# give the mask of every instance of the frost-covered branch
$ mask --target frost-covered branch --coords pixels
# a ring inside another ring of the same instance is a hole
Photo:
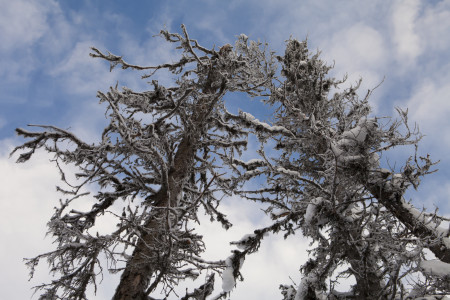
[[[200,257],[205,248],[201,236],[196,234],[191,226],[197,222],[199,207],[203,206],[208,214],[228,228],[231,224],[220,210],[219,204],[225,194],[230,194],[236,185],[225,174],[233,168],[231,162],[236,152],[241,153],[246,146],[248,130],[236,120],[229,118],[223,96],[230,91],[245,93],[252,97],[261,95],[262,91],[268,88],[275,73],[274,60],[262,45],[239,37],[234,52],[231,46],[223,47],[220,52],[202,46],[190,38],[184,24],[181,34],[161,31],[161,36],[183,52],[178,61],[152,66],[141,66],[129,63],[119,56],[93,48],[90,56],[110,62],[111,72],[115,66],[138,71],[151,70],[144,78],[152,77],[157,70],[164,71],[178,78],[171,87],[164,87],[153,79],[150,91],[136,92],[126,88],[111,87],[108,92],[97,92],[100,102],[106,104],[108,124],[103,130],[101,140],[90,145],[72,132],[51,126],[39,126],[41,131],[34,132],[17,128],[17,133],[30,140],[13,149],[12,156],[19,152],[18,162],[28,161],[40,148],[54,155],[54,160],[66,187],[58,189],[66,194],[73,195],[72,199],[61,202],[49,224],[49,234],[55,237],[56,249],[28,261],[32,271],[40,259],[45,257],[53,261],[52,272],[56,278],[50,283],[40,286],[47,291],[45,296],[84,299],[87,286],[95,282],[96,273],[103,270],[100,257],[107,257],[108,269],[122,272],[120,283],[113,299],[144,299],[158,288],[169,294],[178,283],[187,278],[196,278],[204,270],[219,272],[225,267],[225,262],[205,261]],[[106,213],[117,220],[117,229],[107,234],[98,234],[98,226]],[[84,211],[73,208],[81,197],[92,202],[91,209]]]
[[[302,278],[298,285],[280,285],[284,299],[393,299],[449,293],[447,265],[450,261],[449,229],[440,226],[449,221],[436,213],[421,212],[403,199],[408,187],[419,188],[421,178],[433,172],[431,158],[416,155],[421,136],[416,127],[409,126],[407,110],[398,109],[399,121],[373,116],[369,102],[370,90],[362,99],[357,94],[361,81],[342,90],[343,81],[327,76],[331,68],[320,59],[320,52],[310,53],[307,41],[287,40],[285,54],[276,56],[262,43],[250,40],[242,33],[234,45],[226,44],[217,50],[203,46],[189,35],[183,24],[180,33],[160,32],[160,36],[180,51],[178,60],[153,66],[141,66],[127,62],[122,57],[93,48],[91,56],[109,62],[111,72],[116,66],[137,71],[150,71],[142,78],[150,78],[158,71],[167,73],[174,81],[167,87],[152,79],[149,90],[138,92],[118,85],[96,95],[106,107],[107,124],[98,142],[88,143],[69,130],[46,125],[32,125],[36,130],[15,129],[26,141],[10,154],[18,155],[17,162],[27,162],[39,149],[48,152],[60,173],[62,184],[58,189],[67,199],[61,201],[48,225],[55,244],[53,250],[27,260],[32,275],[39,261],[47,258],[55,279],[38,287],[46,299],[86,299],[86,290],[105,269],[122,274],[113,300],[148,299],[158,289],[168,297],[182,280],[197,278],[203,272],[210,274],[202,285],[184,295],[182,299],[204,299],[213,294],[214,273],[220,273],[223,279],[223,290],[212,299],[225,299],[242,276],[241,268],[246,256],[257,252],[267,233],[283,233],[285,237],[299,232],[311,241],[310,258],[301,266]],[[196,233],[200,208],[227,230],[232,224],[221,210],[220,203],[233,194],[263,205],[272,223],[231,244],[239,247],[224,261],[206,261],[202,257],[205,247],[202,236]],[[237,115],[228,112],[226,96],[230,92],[257,99],[272,109],[269,120],[257,119],[254,113],[240,111]],[[390,149],[407,145],[416,147],[416,154],[398,169],[387,169],[383,160]],[[334,290],[341,278],[354,277],[355,283],[349,291],[341,293]],[[99,233],[105,214],[115,219],[116,228],[106,233]],[[254,154],[247,150],[250,135],[256,136],[258,145]],[[91,203],[91,209],[76,208],[82,199]],[[426,249],[431,250],[438,260],[428,260]],[[415,280],[419,271],[425,280]]]

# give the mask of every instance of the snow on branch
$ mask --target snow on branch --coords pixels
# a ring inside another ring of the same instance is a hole
[[[450,228],[443,228],[440,224],[439,219],[435,219],[434,216],[430,216],[430,215],[416,209],[412,204],[407,202],[402,198],[401,201],[402,206],[403,206],[415,220],[417,222],[423,224],[426,228],[435,233],[434,235],[441,238],[443,237],[448,239],[450,235]],[[447,247],[450,251],[450,245],[447,245]]]
[[[323,187],[319,184],[310,179],[304,177],[298,172],[293,170],[289,170],[282,167],[278,167],[277,169],[276,167],[276,171],[282,174],[290,176],[297,180],[299,180],[310,184],[317,188],[322,192],[327,195],[331,195],[327,191],[323,189]]]
[[[420,266],[423,270],[423,271],[429,275],[437,276],[443,278],[444,278],[450,281],[450,263],[445,263],[441,261],[436,259],[437,260],[424,260],[420,262]]]
[[[280,133],[294,137],[295,135],[290,131],[284,127],[282,126],[272,126],[264,122],[262,122],[257,119],[252,115],[249,113],[240,111],[239,116],[242,120],[251,125],[255,128],[257,132],[260,131],[264,131],[273,134]]]
[[[235,250],[232,255],[228,257],[225,261],[226,268],[222,273],[222,288],[224,292],[230,292],[234,288],[236,284],[235,280],[241,276],[239,271],[244,263],[245,258],[240,251]]]
[[[160,32],[160,36],[180,50],[178,60],[154,66],[140,66],[126,62],[122,57],[93,48],[91,56],[109,61],[110,71],[115,67],[151,72],[144,79],[160,70],[175,78],[171,87],[164,87],[153,79],[150,91],[135,92],[125,87],[121,91],[116,87],[96,95],[107,105],[106,115],[110,123],[104,128],[101,140],[89,145],[70,131],[41,124],[38,133],[16,128],[16,133],[30,140],[14,149],[11,154],[21,151],[16,162],[27,162],[38,148],[52,153],[62,179],[69,187],[70,191],[58,190],[74,198],[61,201],[48,225],[57,244],[56,249],[26,261],[32,272],[41,258],[49,259],[52,273],[60,276],[49,284],[40,285],[46,299],[66,298],[83,299],[88,285],[93,284],[102,268],[100,255],[106,256],[109,270],[124,271],[113,299],[124,299],[130,294],[142,300],[159,287],[169,296],[180,281],[199,276],[202,271],[212,271],[222,275],[222,292],[213,299],[225,299],[242,277],[241,270],[246,254],[257,253],[265,234],[283,232],[286,237],[299,231],[311,241],[310,259],[301,268],[303,277],[295,292],[293,285],[281,285],[284,300],[334,297],[375,298],[406,298],[405,278],[418,270],[429,280],[420,286],[425,291],[448,290],[450,255],[450,230],[440,226],[445,218],[418,210],[403,199],[406,188],[411,185],[416,189],[433,164],[429,158],[410,158],[398,173],[380,168],[380,155],[398,145],[417,145],[420,139],[418,131],[410,132],[406,110],[397,109],[402,120],[381,127],[377,118],[369,118],[370,108],[366,98],[360,99],[356,92],[361,82],[340,93],[338,86],[343,82],[327,76],[331,68],[307,48],[307,41],[287,40],[285,55],[275,56],[264,43],[248,41],[247,35],[240,35],[234,47],[227,43],[218,50],[204,48],[189,36],[183,24],[180,33]],[[200,257],[206,246],[193,227],[199,223],[199,207],[203,206],[207,215],[227,229],[233,225],[219,209],[221,201],[232,194],[270,206],[264,211],[272,218],[272,223],[231,243],[237,247],[227,259],[220,261],[207,261]],[[272,123],[261,121],[250,113],[241,111],[236,116],[228,112],[224,95],[230,92],[241,92],[273,107]],[[214,278],[213,272],[205,283],[182,297],[204,299],[213,292]],[[117,228],[102,236],[94,231],[105,212],[117,219]],[[258,157],[243,161],[249,133],[260,139]],[[88,196],[81,187],[89,187],[93,196],[91,209],[84,211],[74,208],[75,199]],[[352,276],[356,282],[351,291],[339,294],[333,288],[342,276]],[[430,249],[439,260],[424,260],[424,248]],[[63,165],[74,174],[74,184],[67,179]],[[254,180],[263,187],[247,190],[243,187],[252,186]],[[124,262],[124,268],[116,268],[116,261]],[[337,89],[335,95],[330,97],[331,86]],[[342,265],[349,265],[343,272],[336,269]],[[267,149],[276,143],[275,152]],[[399,129],[403,123],[407,133]]]
[[[373,153],[368,156],[367,153],[358,150],[362,147],[367,147],[366,141],[371,133],[378,127],[376,118],[368,118],[364,116],[360,118],[356,126],[349,130],[343,132],[339,137],[338,141],[332,140],[330,146],[332,151],[338,162],[344,165],[361,162],[369,156],[369,160],[373,166],[377,166],[379,158],[377,154]]]

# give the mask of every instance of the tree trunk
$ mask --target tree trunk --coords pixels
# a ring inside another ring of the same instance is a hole
[[[144,227],[146,231],[142,233],[131,257],[127,263],[119,284],[114,295],[113,300],[129,300],[133,299],[142,300],[147,300],[148,288],[151,278],[157,270],[154,266],[158,266],[161,273],[157,276],[162,276],[161,263],[163,268],[171,266],[164,263],[164,259],[161,260],[161,249],[158,244],[164,239],[164,227],[169,221],[162,221],[166,216],[166,210],[158,209],[155,214],[150,214]],[[178,195],[182,192],[182,184],[190,175],[189,170],[193,167],[195,154],[202,134],[204,129],[203,126],[213,107],[225,90],[225,80],[223,80],[219,90],[212,87],[212,81],[216,74],[212,67],[204,85],[203,94],[216,94],[211,98],[207,97],[201,98],[202,100],[198,102],[191,116],[191,125],[196,128],[187,128],[185,134],[178,147],[174,158],[173,163],[168,175],[168,186],[162,186],[159,192],[155,195],[156,201],[155,207],[174,207],[178,205],[177,200]]]
[[[147,290],[150,283],[151,276],[155,275],[158,268],[161,273],[165,266],[160,247],[162,241],[164,237],[164,226],[167,226],[166,219],[167,210],[162,209],[157,209],[155,213],[150,214],[139,239],[137,243],[131,258],[127,263],[119,284],[114,295],[113,300],[129,300],[133,299],[142,300],[147,300]],[[168,186],[163,186],[155,196],[155,207],[174,207],[178,205],[177,200],[177,196],[182,192],[182,183],[188,175],[188,172],[193,162],[194,150],[194,143],[190,142],[190,137],[186,136],[180,143],[174,159],[173,166],[169,171],[168,178]]]
[[[354,274],[356,282],[354,293],[357,299],[374,299],[375,295],[377,298],[375,299],[386,299],[385,297],[379,298],[382,295],[378,295],[380,291],[381,284],[382,278],[379,277],[374,269],[377,265],[375,261],[372,261],[370,253],[361,253],[355,248],[349,248],[346,252],[350,264],[353,270],[355,270]]]

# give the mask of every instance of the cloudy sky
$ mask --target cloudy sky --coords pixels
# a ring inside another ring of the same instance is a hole
[[[409,108],[410,120],[417,123],[424,136],[419,153],[428,153],[436,160],[440,160],[439,172],[425,179],[419,191],[409,194],[416,206],[434,210],[437,206],[443,214],[450,215],[448,196],[450,191],[450,116],[450,1],[320,0],[242,0],[217,1],[209,0],[126,1],[52,0],[0,0],[0,276],[3,299],[29,299],[32,294],[31,287],[49,279],[46,266],[42,265],[34,279],[29,282],[22,260],[51,249],[51,239],[44,239],[46,223],[59,198],[54,188],[58,175],[48,156],[39,152],[32,161],[24,165],[16,165],[9,154],[12,148],[22,142],[14,133],[14,129],[29,124],[50,124],[70,129],[88,141],[96,141],[106,120],[95,96],[97,90],[106,90],[118,81],[119,85],[139,89],[145,88],[145,83],[139,80],[140,74],[118,70],[110,73],[106,63],[89,57],[89,47],[93,46],[125,57],[128,62],[146,65],[175,60],[174,51],[159,38],[153,36],[163,28],[180,32],[180,24],[186,24],[191,37],[208,47],[233,44],[237,35],[245,32],[251,39],[267,41],[273,50],[282,52],[285,40],[291,36],[300,39],[308,38],[310,49],[321,49],[324,60],[335,65],[333,76],[342,77],[347,73],[351,84],[363,77],[361,94],[383,82],[372,95],[374,114],[381,116],[394,116],[396,107]],[[299,282],[298,268],[305,262],[307,243],[300,235],[284,241],[281,237],[269,237],[259,253],[246,261],[242,270],[245,278],[232,295],[231,299],[280,299],[278,288],[279,283]],[[229,199],[223,206],[235,225],[230,232],[217,236],[218,226],[204,223],[203,234],[213,233],[208,240],[210,257],[225,258],[231,249],[227,242],[238,239],[261,222],[260,212],[253,207],[244,205],[237,199]],[[118,278],[106,276],[94,299],[110,299]],[[382,157],[392,164],[404,162],[404,152],[397,151]]]

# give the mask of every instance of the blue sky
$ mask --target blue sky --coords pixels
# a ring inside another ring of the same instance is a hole
[[[145,90],[145,82],[139,79],[141,74],[117,70],[110,73],[107,63],[88,57],[90,45],[123,56],[129,62],[146,65],[175,60],[177,53],[161,39],[153,36],[163,28],[179,32],[182,22],[186,25],[191,37],[207,47],[233,43],[237,35],[245,32],[250,38],[268,42],[271,49],[282,53],[285,40],[291,36],[301,39],[308,38],[310,49],[321,49],[324,60],[336,66],[332,74],[339,78],[348,73],[348,84],[355,83],[361,76],[364,81],[360,92],[363,97],[367,90],[376,86],[384,79],[383,83],[373,94],[374,115],[395,116],[394,106],[409,108],[411,122],[417,122],[424,136],[419,153],[428,153],[436,160],[440,160],[439,172],[424,179],[419,191],[409,194],[416,206],[433,210],[437,206],[443,214],[450,215],[448,196],[450,189],[450,117],[450,1],[318,0],[305,1],[271,0],[189,1],[104,1],[0,0],[0,167],[1,171],[0,202],[0,259],[2,295],[5,299],[28,299],[32,293],[27,288],[48,278],[46,266],[42,266],[36,280],[27,283],[27,273],[21,259],[50,249],[50,238],[43,240],[46,223],[58,198],[54,188],[58,175],[45,154],[39,153],[33,161],[24,165],[15,165],[8,155],[12,147],[22,141],[14,135],[14,129],[30,123],[55,125],[72,130],[85,140],[96,141],[105,121],[103,111],[95,96],[97,90],[106,90],[118,81],[120,86]],[[243,269],[245,282],[240,284],[231,299],[273,299],[279,295],[278,284],[290,282],[289,275],[297,284],[299,279],[298,268],[306,259],[306,241],[298,236],[284,242],[278,236],[268,240],[256,257],[248,260]],[[208,255],[225,258],[231,249],[225,241],[238,239],[258,223],[261,216],[251,207],[232,199],[223,206],[230,215],[235,215],[235,229],[215,240],[210,241],[211,249]],[[109,299],[116,280],[105,278],[96,299]],[[404,163],[405,151],[395,151],[384,156],[391,163]],[[216,232],[215,225],[207,225],[204,234]],[[160,76],[160,82],[169,82],[171,78]],[[252,105],[246,105],[245,109],[252,109]]]

